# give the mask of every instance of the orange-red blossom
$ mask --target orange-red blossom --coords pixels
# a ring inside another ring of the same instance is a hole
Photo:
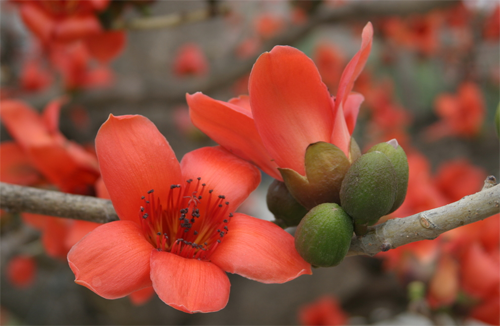
[[[363,96],[351,92],[354,82],[364,67],[371,49],[373,30],[370,22],[363,28],[361,48],[350,61],[342,73],[336,97],[331,97],[313,61],[300,51],[290,46],[278,46],[260,56],[252,69],[249,82],[249,96],[241,96],[226,102],[215,100],[200,93],[186,96],[193,124],[223,147],[240,157],[255,164],[272,177],[282,180],[277,168],[289,168],[305,176],[305,167],[304,162],[306,149],[310,144],[321,141],[331,143],[339,147],[348,157],[348,149]]]
[[[81,240],[68,254],[68,262],[76,278],[75,282],[85,286],[106,299],[120,298],[140,289],[151,287],[166,304],[188,313],[217,311],[225,307],[229,298],[230,282],[225,272],[236,273],[259,282],[270,283],[283,283],[305,274],[311,274],[311,268],[295,250],[293,237],[273,223],[238,213],[232,213],[260,183],[260,173],[256,167],[234,156],[221,147],[206,147],[187,153],[179,164],[167,140],[161,135],[153,123],[143,116],[127,116],[109,117],[98,132],[96,146],[102,177],[120,220],[100,226]]]

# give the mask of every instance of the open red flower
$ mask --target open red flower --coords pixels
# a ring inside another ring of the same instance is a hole
[[[100,175],[98,168],[96,157],[87,152],[79,145],[66,139],[60,132],[58,128],[59,114],[64,99],[57,99],[49,103],[41,115],[22,101],[14,100],[5,100],[0,102],[1,108],[0,115],[3,124],[16,142],[2,142],[0,146],[0,181],[5,182],[30,186],[49,187],[55,186],[63,192],[86,195],[94,195],[94,187]],[[71,247],[85,235],[99,225],[98,223],[66,219],[36,214],[22,213],[23,221],[33,227],[42,231],[42,242],[46,251],[50,256],[64,258]]]
[[[260,174],[254,166],[232,155],[222,148],[202,148],[186,154],[179,164],[167,141],[149,120],[141,116],[111,116],[99,130],[96,140],[96,148],[103,179],[120,220],[102,225],[82,239],[68,254],[68,261],[78,283],[87,287],[104,298],[113,299],[122,297],[151,285],[160,298],[170,306],[189,313],[217,311],[225,307],[229,296],[230,282],[225,272],[236,273],[251,279],[266,283],[283,283],[305,274],[311,274],[310,267],[295,250],[293,237],[274,224],[239,213],[231,214],[259,184]]]
[[[253,67],[249,82],[249,97],[244,96],[225,102],[214,100],[200,93],[187,96],[193,123],[216,142],[236,155],[257,165],[265,172],[278,180],[282,179],[276,167],[292,169],[305,176],[304,162],[306,149],[309,144],[321,141],[332,143],[348,154],[350,140],[363,97],[359,94],[350,94],[354,83],[364,66],[371,49],[373,29],[369,22],[363,30],[361,48],[346,66],[340,80],[336,98],[331,97],[313,61],[300,51],[289,46],[275,46],[271,52],[262,54]]]
[[[8,280],[15,286],[19,288],[24,288],[28,287],[33,284],[35,278],[36,270],[36,263],[32,256],[15,256],[10,259],[7,264],[6,268],[6,272]]]
[[[342,309],[338,301],[333,297],[329,295],[325,295],[314,302],[301,307],[299,311],[299,321],[301,325],[307,326],[326,325],[348,325],[348,316]]]
[[[195,43],[187,43],[180,48],[177,54],[173,63],[173,69],[174,73],[178,76],[186,76],[190,75],[197,76],[202,76],[207,74],[209,67],[207,58],[200,46]]]

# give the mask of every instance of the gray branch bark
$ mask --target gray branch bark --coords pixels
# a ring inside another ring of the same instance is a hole
[[[372,256],[381,251],[386,251],[416,241],[434,239],[441,234],[455,228],[482,220],[500,212],[500,185],[484,187],[480,192],[465,197],[454,203],[406,217],[393,219],[371,228],[365,236],[353,238],[348,256],[361,255],[367,255]],[[119,220],[111,201],[92,197],[75,195],[8,184],[0,182],[0,208],[12,212],[25,212],[104,223]]]

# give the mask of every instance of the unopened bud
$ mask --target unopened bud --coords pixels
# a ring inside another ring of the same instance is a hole
[[[329,267],[338,265],[345,257],[349,249],[353,232],[353,225],[352,220],[339,205],[332,203],[325,203],[317,206],[307,213],[300,223],[295,233],[295,246],[302,258],[312,265],[318,267]]]
[[[324,142],[318,142],[308,146],[305,156],[305,166],[306,176],[303,176],[291,169],[281,168],[279,170],[288,189],[295,199],[306,208],[310,209],[322,203],[340,203],[339,193],[343,179],[348,170],[350,165],[349,161],[343,152],[336,146],[332,144]]]
[[[268,208],[274,215],[276,220],[283,226],[288,227],[297,226],[301,220],[307,213],[307,209],[298,203],[289,192],[285,184],[275,179],[271,184],[268,189],[266,200]]]

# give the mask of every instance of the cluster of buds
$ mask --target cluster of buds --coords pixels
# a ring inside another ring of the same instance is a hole
[[[348,157],[339,148],[332,144],[320,142],[309,145],[305,155],[305,165],[306,175],[303,176],[291,169],[280,169],[284,182],[275,181],[269,188],[267,198],[268,207],[275,216],[278,222],[284,226],[297,226],[295,237],[295,245],[297,250],[306,261],[317,267],[328,267],[338,265],[348,252],[353,232],[360,236],[365,234],[368,226],[375,224],[383,216],[393,212],[400,207],[405,198],[408,185],[408,164],[405,152],[395,139],[375,145],[362,155],[357,144],[352,137]]]

